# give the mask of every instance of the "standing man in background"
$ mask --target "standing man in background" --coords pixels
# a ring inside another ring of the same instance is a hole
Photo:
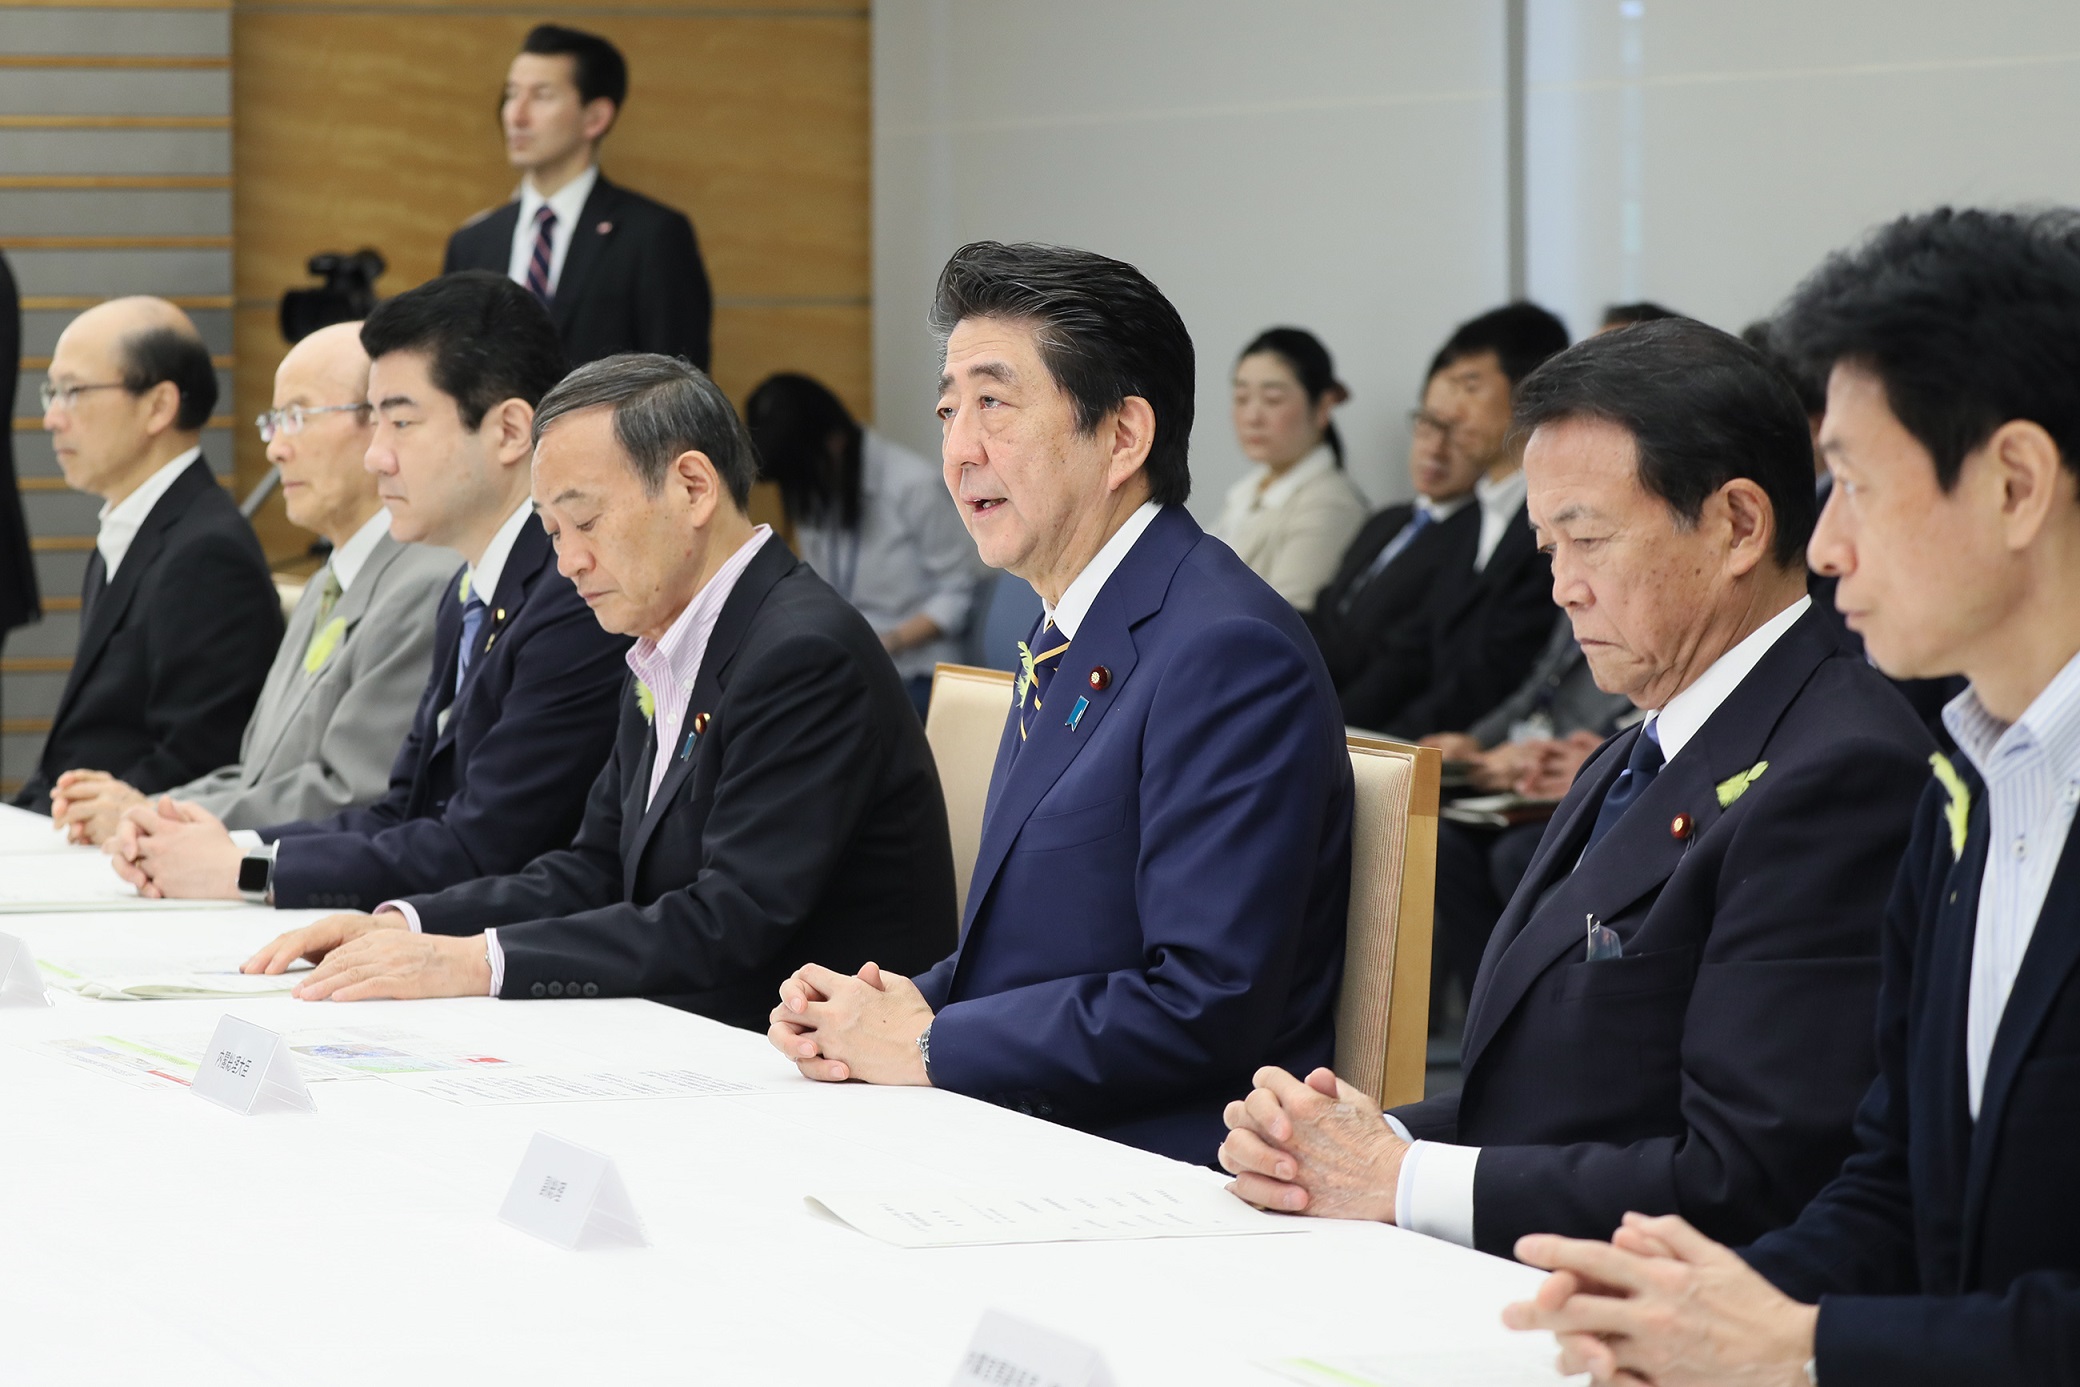
[[[623,56],[608,39],[546,23],[530,32],[509,70],[500,111],[509,162],[524,174],[515,200],[476,216],[450,237],[442,273],[476,268],[502,274],[531,291],[549,309],[572,367],[624,351],[680,356],[705,370],[710,366],[711,293],[692,225],[683,213],[608,182],[597,167],[598,149],[625,104],[629,77]]]
[[[13,803],[47,813],[53,780],[64,770],[85,766],[108,770],[145,793],[156,793],[232,760],[284,629],[279,604],[259,542],[201,454],[201,432],[217,401],[217,380],[208,349],[188,316],[165,300],[132,296],[82,312],[60,335],[43,388],[44,421],[69,488],[103,498],[95,550],[88,558],[77,651],[38,765]]]

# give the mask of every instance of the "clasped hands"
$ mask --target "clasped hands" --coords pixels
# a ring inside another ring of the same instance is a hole
[[[855,1079],[874,1084],[928,1086],[930,1082],[917,1042],[935,1015],[911,979],[867,963],[853,976],[816,965],[804,966],[781,984],[780,1001],[770,1015],[769,1041],[810,1079],[831,1083]]]
[[[1257,1070],[1249,1097],[1228,1104],[1223,1117],[1230,1131],[1217,1153],[1221,1167],[1237,1177],[1228,1188],[1245,1201],[1267,1210],[1339,1218],[1393,1222],[1400,1169],[1409,1144],[1398,1136],[1369,1097],[1325,1068],[1316,1068],[1304,1082],[1277,1066]]]
[[[1590,731],[1577,731],[1564,738],[1549,738],[1503,743],[1485,751],[1476,740],[1462,733],[1439,733],[1423,738],[1423,745],[1438,747],[1447,759],[1468,761],[1474,788],[1492,792],[1510,791],[1535,800],[1564,798],[1583,762],[1601,745],[1604,739]]]
[[[483,936],[455,937],[413,932],[404,916],[392,910],[373,914],[336,914],[282,934],[243,964],[240,971],[250,974],[282,974],[300,958],[318,965],[291,989],[297,999],[346,1001],[488,995],[490,974]]]
[[[51,789],[51,819],[72,844],[101,845],[116,833],[126,809],[148,803],[148,797],[114,776],[98,770],[70,770],[60,775]]]

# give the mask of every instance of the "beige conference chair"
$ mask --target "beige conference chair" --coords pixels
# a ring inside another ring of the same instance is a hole
[[[1352,883],[1348,914],[1345,968],[1337,1012],[1335,1071],[1385,1107],[1420,1100],[1424,1094],[1442,757],[1438,750],[1355,736],[1347,741],[1355,782]]]
[[[981,831],[990,778],[1012,701],[1014,676],[1006,671],[941,663],[935,667],[925,730],[942,786],[948,815],[956,877],[957,909],[965,919],[965,903],[979,848]]]

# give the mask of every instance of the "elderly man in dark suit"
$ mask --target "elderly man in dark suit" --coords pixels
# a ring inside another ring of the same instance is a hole
[[[567,844],[580,819],[585,793],[611,748],[625,639],[603,632],[557,564],[527,492],[534,405],[563,375],[561,354],[545,312],[522,289],[495,275],[464,273],[439,279],[378,305],[361,328],[376,424],[367,456],[397,539],[455,550],[467,561],[446,585],[436,617],[431,671],[382,798],[335,814],[232,834],[204,808],[170,799],[131,808],[107,848],[123,874],[151,896],[263,900],[285,908],[367,908],[384,899],[519,868],[541,852]]]
[[[1601,685],[1651,712],[1585,763],[1487,946],[1468,1005],[1461,1090],[1381,1115],[1331,1074],[1259,1073],[1256,1091],[1230,1107],[1223,1158],[1244,1197],[1273,1209],[1381,1219],[1496,1253],[1529,1231],[1605,1234],[1628,1209],[1679,1213],[1725,1237],[1749,1237],[1788,1222],[1852,1148],[1852,1113],[1871,1076],[1880,920],[1933,744],[1905,702],[1878,673],[1843,651],[1805,593],[1803,553],[1814,519],[1809,432],[1795,397],[1752,347],[1695,321],[1667,319],[1592,338],[1546,364],[1520,390],[1529,509],[1554,563],[1553,589]]]
[[[99,532],[86,569],[77,651],[37,768],[14,802],[47,813],[56,777],[79,766],[105,769],[146,793],[167,789],[236,758],[240,735],[261,691],[284,625],[259,541],[202,456],[201,433],[217,400],[216,374],[207,347],[183,311],[162,299],[126,297],[89,309],[67,326],[56,345],[43,393],[44,421],[69,487],[103,498]]]
[[[2080,785],[2080,391],[2080,215],[2066,209],[2033,214],[1940,211],[1899,221],[1825,266],[1794,296],[1782,327],[1797,351],[1830,376],[1821,448],[1836,481],[1811,549],[1816,568],[1839,579],[1838,602],[1875,661],[1896,678],[1968,675],[1970,686],[1943,714],[1964,756],[1939,759],[1922,795],[1887,920],[1878,1037],[1881,1067],[1858,1115],[1859,1149],[1792,1225],[1733,1254],[1679,1219],[1629,1216],[1611,1244],[1531,1236],[1518,1255],[1557,1272],[1508,1322],[1559,1333],[1563,1367],[1607,1382],[1922,1387],[1965,1382],[2064,1387],[2080,1382],[2080,1196],[2074,1188],[2074,1141],[2080,1127],[2080,851],[2071,831]]]
[[[454,233],[447,247],[442,271],[483,270],[506,275],[538,297],[550,311],[569,360],[575,366],[619,352],[653,352],[682,357],[705,370],[710,365],[711,292],[692,224],[683,213],[608,181],[598,170],[598,150],[628,98],[628,72],[622,54],[602,36],[545,23],[530,32],[509,70],[500,112],[509,160],[524,176],[516,199],[478,216]]]
[[[977,243],[957,251],[942,273],[932,317],[945,345],[939,403],[946,477],[985,561],[1027,578],[1044,602],[996,760],[960,948],[915,981],[871,968],[854,977],[818,964],[790,978],[772,1015],[772,1042],[811,1078],[941,1086],[1187,1160],[1206,1162],[1215,1147],[1223,1091],[1259,1063],[1317,1062],[1331,1053],[1350,876],[1352,777],[1332,688],[1312,641],[1289,605],[1186,512],[1193,348],[1175,308],[1133,266],[1067,248]]]
[[[280,937],[246,967],[278,972],[300,955],[323,961],[296,989],[303,998],[650,995],[739,1026],[763,1029],[775,987],[813,957],[912,970],[940,956],[953,943],[954,887],[948,824],[935,766],[899,675],[867,622],[744,509],[757,471],[751,444],[721,390],[690,364],[653,355],[611,358],[580,369],[549,394],[537,415],[533,494],[557,547],[561,567],[607,631],[636,635],[614,753],[595,782],[576,841],[518,871],[382,904],[373,915],[334,916]]]

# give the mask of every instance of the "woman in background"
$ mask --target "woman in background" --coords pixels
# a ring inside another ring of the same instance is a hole
[[[767,379],[748,398],[745,418],[766,478],[777,483],[801,558],[861,612],[878,634],[904,678],[921,717],[926,709],[934,664],[961,660],[960,638],[984,570],[938,469],[916,454],[861,427],[829,389],[809,377],[782,372]]]
[[[1298,610],[1310,611],[1370,513],[1369,504],[1345,473],[1341,441],[1329,416],[1350,393],[1336,380],[1329,352],[1316,337],[1301,329],[1280,326],[1263,332],[1242,351],[1233,376],[1233,417],[1242,451],[1257,465],[1228,492],[1222,514],[1211,530]]]

